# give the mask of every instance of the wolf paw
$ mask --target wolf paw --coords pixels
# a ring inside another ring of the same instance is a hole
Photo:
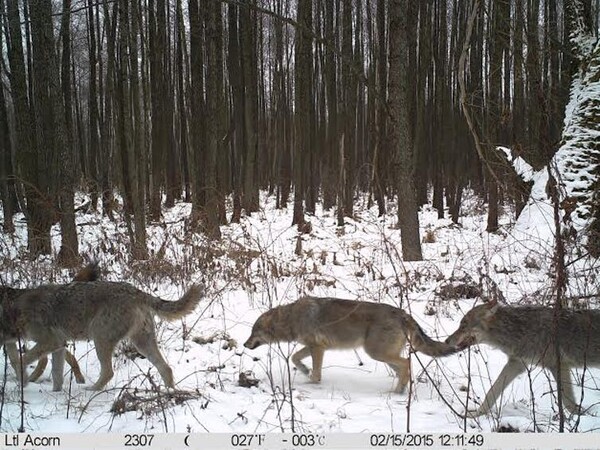
[[[317,384],[321,382],[321,376],[320,374],[316,374],[312,371],[310,371],[309,378],[311,383]]]
[[[23,385],[23,387],[27,386],[27,385],[29,382],[29,376],[25,370],[23,370],[23,373],[21,373],[17,372],[17,377],[16,375],[17,381],[18,383]]]
[[[406,390],[406,385],[402,385],[404,386],[396,386],[393,391],[396,394],[401,394],[399,395],[405,394]]]
[[[302,363],[299,363],[295,364],[296,369],[303,373],[304,375],[309,376],[311,371],[309,370],[307,366]]]
[[[468,418],[474,419],[483,415],[485,412],[480,409],[475,409],[473,410],[468,410],[464,412],[462,416]]]

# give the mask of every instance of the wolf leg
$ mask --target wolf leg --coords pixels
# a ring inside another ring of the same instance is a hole
[[[17,348],[17,344],[14,342],[5,342],[4,346],[11,365],[16,373],[17,379],[21,380],[20,376],[21,372],[21,359],[19,355],[19,352]],[[25,367],[23,364],[23,370]]]
[[[170,367],[163,357],[158,347],[154,330],[143,330],[130,337],[131,341],[138,351],[148,359],[158,370],[166,386],[170,388],[174,388],[174,381],[172,369]]]
[[[466,412],[467,417],[473,418],[488,413],[495,404],[498,398],[504,390],[517,376],[525,371],[525,367],[520,360],[510,358],[488,392],[479,408],[476,410],[470,410]]]
[[[310,374],[310,378],[311,382],[318,383],[321,381],[322,369],[323,358],[325,349],[320,346],[311,346],[310,351],[312,359],[312,370]]]
[[[32,349],[27,351],[22,355],[23,373],[19,373],[19,380],[23,380],[22,381],[25,386],[29,380],[25,368],[31,364],[35,361],[47,357],[47,355],[55,350],[62,348],[63,343],[56,341],[53,339],[49,338],[46,342],[42,343],[37,343]]]
[[[299,370],[305,375],[309,376],[309,370],[305,364],[301,361],[311,355],[311,351],[309,347],[304,347],[292,355],[292,361],[295,367]]]
[[[64,379],[64,369],[65,355],[66,349],[63,347],[52,353],[52,373],[53,387],[53,391],[58,391],[62,390],[63,383]]]
[[[43,373],[44,372],[48,362],[48,359],[45,355],[38,360],[38,363],[36,367],[29,377],[29,382],[34,382],[38,380],[39,378]]]
[[[79,384],[85,384],[85,379],[81,371],[81,369],[76,358],[70,351],[66,350],[65,355],[65,359],[71,368],[76,381]]]
[[[112,353],[117,342],[109,341],[104,341],[101,339],[96,339],[94,340],[97,356],[101,365],[100,375],[95,384],[87,388],[87,390],[97,391],[102,390],[105,386],[112,378],[114,374],[112,364]]]
[[[386,362],[396,373],[398,377],[398,382],[394,392],[401,394],[405,392],[407,384],[410,380],[410,363],[408,359],[400,357],[397,357],[397,362]]]
[[[410,363],[408,359],[400,357],[400,352],[405,347],[406,340],[401,333],[389,333],[387,329],[383,328],[378,328],[370,333],[364,343],[364,350],[372,359],[386,363],[396,374],[399,379],[393,392],[403,394],[410,379]]]
[[[385,362],[395,372],[398,379],[394,392],[398,394],[403,394],[406,389],[406,386],[410,380],[410,363],[407,358],[402,358],[400,355],[395,353],[395,349],[392,348],[390,352],[388,349],[374,349],[365,347],[365,350],[370,357],[377,361]]]
[[[562,391],[563,404],[567,411],[574,414],[579,414],[581,409],[579,405],[575,401],[575,395],[572,381],[570,375],[570,368],[563,364],[561,367],[560,376]],[[552,374],[557,383],[559,379],[559,375],[555,366],[548,366],[548,368]]]
[[[59,377],[63,378],[64,368],[64,364],[57,360],[62,357],[56,352],[63,353],[60,349],[52,354],[52,365],[53,389],[56,391],[62,389],[62,380],[58,387],[55,380],[60,379],[54,375],[60,373]],[[82,374],[81,370],[77,361],[73,355],[67,350],[66,350],[63,357],[70,366],[75,377],[77,383],[81,384],[85,383],[85,379]],[[48,362],[47,356],[41,356],[36,367],[29,377],[29,382],[36,382],[45,370]],[[55,365],[60,363],[60,367],[56,367]]]

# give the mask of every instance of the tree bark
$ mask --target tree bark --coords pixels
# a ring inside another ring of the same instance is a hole
[[[220,196],[217,187],[217,153],[220,147],[218,136],[219,126],[219,120],[222,116],[221,109],[222,99],[218,80],[222,77],[220,61],[217,55],[221,50],[219,31],[216,22],[221,20],[221,2],[208,2],[205,11],[206,45],[206,63],[207,68],[206,85],[206,115],[212,119],[207,121],[206,130],[205,172],[204,185],[205,198],[203,230],[210,239],[220,239],[221,235],[219,225]]]
[[[296,30],[295,62],[296,66],[295,79],[296,90],[295,95],[296,110],[295,115],[295,141],[294,172],[294,186],[295,184],[293,219],[292,225],[297,225],[300,230],[305,223],[304,210],[304,199],[305,179],[304,174],[310,151],[310,123],[312,100],[312,41],[309,34],[312,29],[312,0],[299,0],[297,12],[297,19],[299,26]]]
[[[25,214],[27,221],[28,249],[32,258],[42,254],[50,253],[50,242],[47,223],[43,218],[43,210],[48,207],[44,192],[38,184],[38,162],[36,133],[31,131],[37,128],[37,120],[30,107],[30,98],[28,86],[27,75],[23,50],[23,41],[21,31],[21,21],[17,1],[8,1],[7,5],[8,31],[10,42],[8,49],[8,55],[11,73],[10,84],[15,117],[16,129],[15,144],[19,149],[16,155],[21,174],[25,196],[27,200]]]
[[[71,0],[63,0],[63,10],[61,24],[62,56],[61,72],[62,94],[62,100],[59,96],[58,81],[51,82],[50,88],[52,93],[53,100],[55,129],[54,127],[56,151],[60,155],[61,175],[59,183],[60,217],[61,233],[61,246],[58,256],[58,263],[66,267],[74,267],[78,265],[79,253],[78,238],[75,223],[74,198],[75,170],[73,136],[71,77],[71,47],[70,18]],[[47,20],[51,21],[51,5],[49,1],[46,8]],[[56,59],[54,48],[51,43],[49,47],[51,59]],[[58,62],[56,61],[53,75],[58,79]]]
[[[398,221],[401,232],[402,252],[404,259],[409,261],[422,260],[421,248],[419,234],[418,208],[414,183],[414,160],[408,113],[408,74],[406,68],[408,57],[408,28],[406,12],[408,7],[407,0],[390,0],[389,14],[390,20],[390,40],[389,63],[390,76],[389,95],[389,123],[390,145],[395,151],[394,159],[397,182],[398,208]]]

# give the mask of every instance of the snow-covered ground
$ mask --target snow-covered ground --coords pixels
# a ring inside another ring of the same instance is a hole
[[[256,318],[271,306],[290,302],[303,294],[333,296],[399,305],[411,313],[429,335],[442,340],[456,329],[463,314],[481,299],[454,298],[463,283],[488,292],[491,278],[510,303],[551,302],[553,236],[542,207],[525,225],[511,223],[512,214],[505,214],[499,233],[485,233],[485,207],[474,197],[468,198],[459,226],[437,218],[437,212],[426,207],[420,215],[424,262],[403,263],[395,213],[380,218],[358,201],[355,218],[338,229],[334,211],[322,211],[307,217],[313,226],[310,234],[299,237],[296,228],[291,226],[291,210],[275,210],[273,198],[263,197],[264,211],[222,228],[222,242],[212,244],[185,229],[191,205],[179,204],[165,212],[161,224],[148,224],[149,242],[153,255],[148,262],[131,262],[127,253],[127,230],[96,213],[77,216],[81,254],[100,260],[104,279],[128,281],[144,290],[174,301],[193,283],[204,282],[208,287],[208,297],[184,320],[172,323],[157,322],[160,346],[175,374],[178,393],[156,398],[153,383],[162,383],[155,368],[144,359],[132,357],[120,346],[114,358],[115,376],[103,393],[90,393],[67,376],[63,392],[52,392],[49,367],[40,381],[24,387],[24,423],[27,431],[44,432],[281,432],[319,432],[492,431],[501,426],[524,430],[552,431],[558,427],[553,379],[538,368],[518,378],[506,390],[494,415],[465,420],[456,414],[464,411],[469,366],[472,378],[469,404],[482,399],[507,359],[503,353],[483,345],[449,357],[434,360],[418,353],[411,356],[413,376],[410,396],[391,393],[395,382],[386,366],[369,358],[363,351],[332,351],[325,354],[322,384],[310,384],[305,376],[289,367],[288,358],[296,345],[264,346],[252,351],[242,347]],[[73,273],[54,267],[50,258],[27,262],[25,226],[20,216],[16,236],[0,235],[0,283],[24,287],[49,282],[67,282]],[[568,420],[570,430],[597,431],[600,420],[592,414],[598,411],[600,370],[586,370],[583,404],[593,413]],[[21,423],[21,394],[12,369],[8,366],[0,432],[15,432]],[[597,293],[596,267],[588,260],[581,260],[569,267],[582,275],[571,279],[569,295]],[[71,346],[89,383],[98,377],[99,365],[91,342],[78,342]],[[258,386],[247,388],[238,384],[241,372],[258,380]],[[112,413],[112,407],[134,406],[130,412]],[[60,242],[58,227],[53,229],[56,252]]]

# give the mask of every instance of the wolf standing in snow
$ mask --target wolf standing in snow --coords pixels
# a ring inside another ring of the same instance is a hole
[[[495,381],[478,409],[466,412],[468,416],[473,417],[488,413],[506,387],[529,366],[540,366],[549,370],[556,380],[561,380],[564,403],[567,410],[574,413],[579,409],[575,401],[574,391],[570,376],[570,368],[589,366],[600,366],[600,310],[561,310],[557,321],[553,308],[538,306],[513,307],[500,305],[494,301],[474,307],[463,318],[457,331],[448,337],[446,343],[463,349],[474,344],[484,343],[503,351],[508,357],[508,361]],[[556,347],[557,343],[561,360],[559,373],[557,366]]]
[[[410,365],[409,360],[400,356],[407,343],[414,349],[431,356],[444,356],[454,353],[458,350],[451,345],[435,341],[428,337],[412,317],[401,309],[385,304],[330,298],[323,298],[306,296],[288,305],[275,307],[260,316],[253,326],[251,335],[243,346],[253,350],[261,345],[279,342],[298,342],[305,346],[291,356],[294,365],[314,382],[320,382],[324,351],[330,349],[351,349],[363,346],[367,354],[376,360],[384,362],[393,369],[399,378],[394,392],[403,393],[410,378]],[[312,372],[307,368],[302,361],[310,355],[312,359]]]
[[[63,348],[67,340],[93,340],[101,367],[99,379],[90,389],[101,390],[113,377],[112,354],[115,347],[121,340],[128,338],[139,352],[143,355],[157,368],[167,387],[174,387],[172,370],[161,355],[157,343],[153,316],[157,315],[165,320],[177,320],[193,311],[203,295],[204,289],[200,286],[193,286],[179,301],[167,301],[143,292],[127,283],[117,282],[96,281],[92,282],[77,282],[66,285],[46,285],[30,290],[12,302],[3,304],[0,313],[0,344],[15,341],[20,337],[37,342],[35,346],[23,355],[24,366],[55,350]],[[25,375],[22,380],[28,382]]]
[[[81,384],[86,383],[76,358],[67,350],[64,347],[53,352],[52,368],[53,390],[56,391],[62,389],[63,377],[64,359],[70,365],[77,383]],[[99,270],[97,262],[91,262],[83,268],[74,276],[73,281],[87,282],[92,281],[96,281],[99,277]],[[18,297],[32,290],[30,289],[23,289],[0,286],[0,294],[1,304],[14,302]],[[17,346],[15,342],[5,342],[5,348],[12,366],[16,373],[21,373],[21,360],[19,359]],[[37,380],[43,373],[47,365],[48,360],[47,356],[43,356],[39,359],[38,364],[31,375],[28,380],[33,381]]]

